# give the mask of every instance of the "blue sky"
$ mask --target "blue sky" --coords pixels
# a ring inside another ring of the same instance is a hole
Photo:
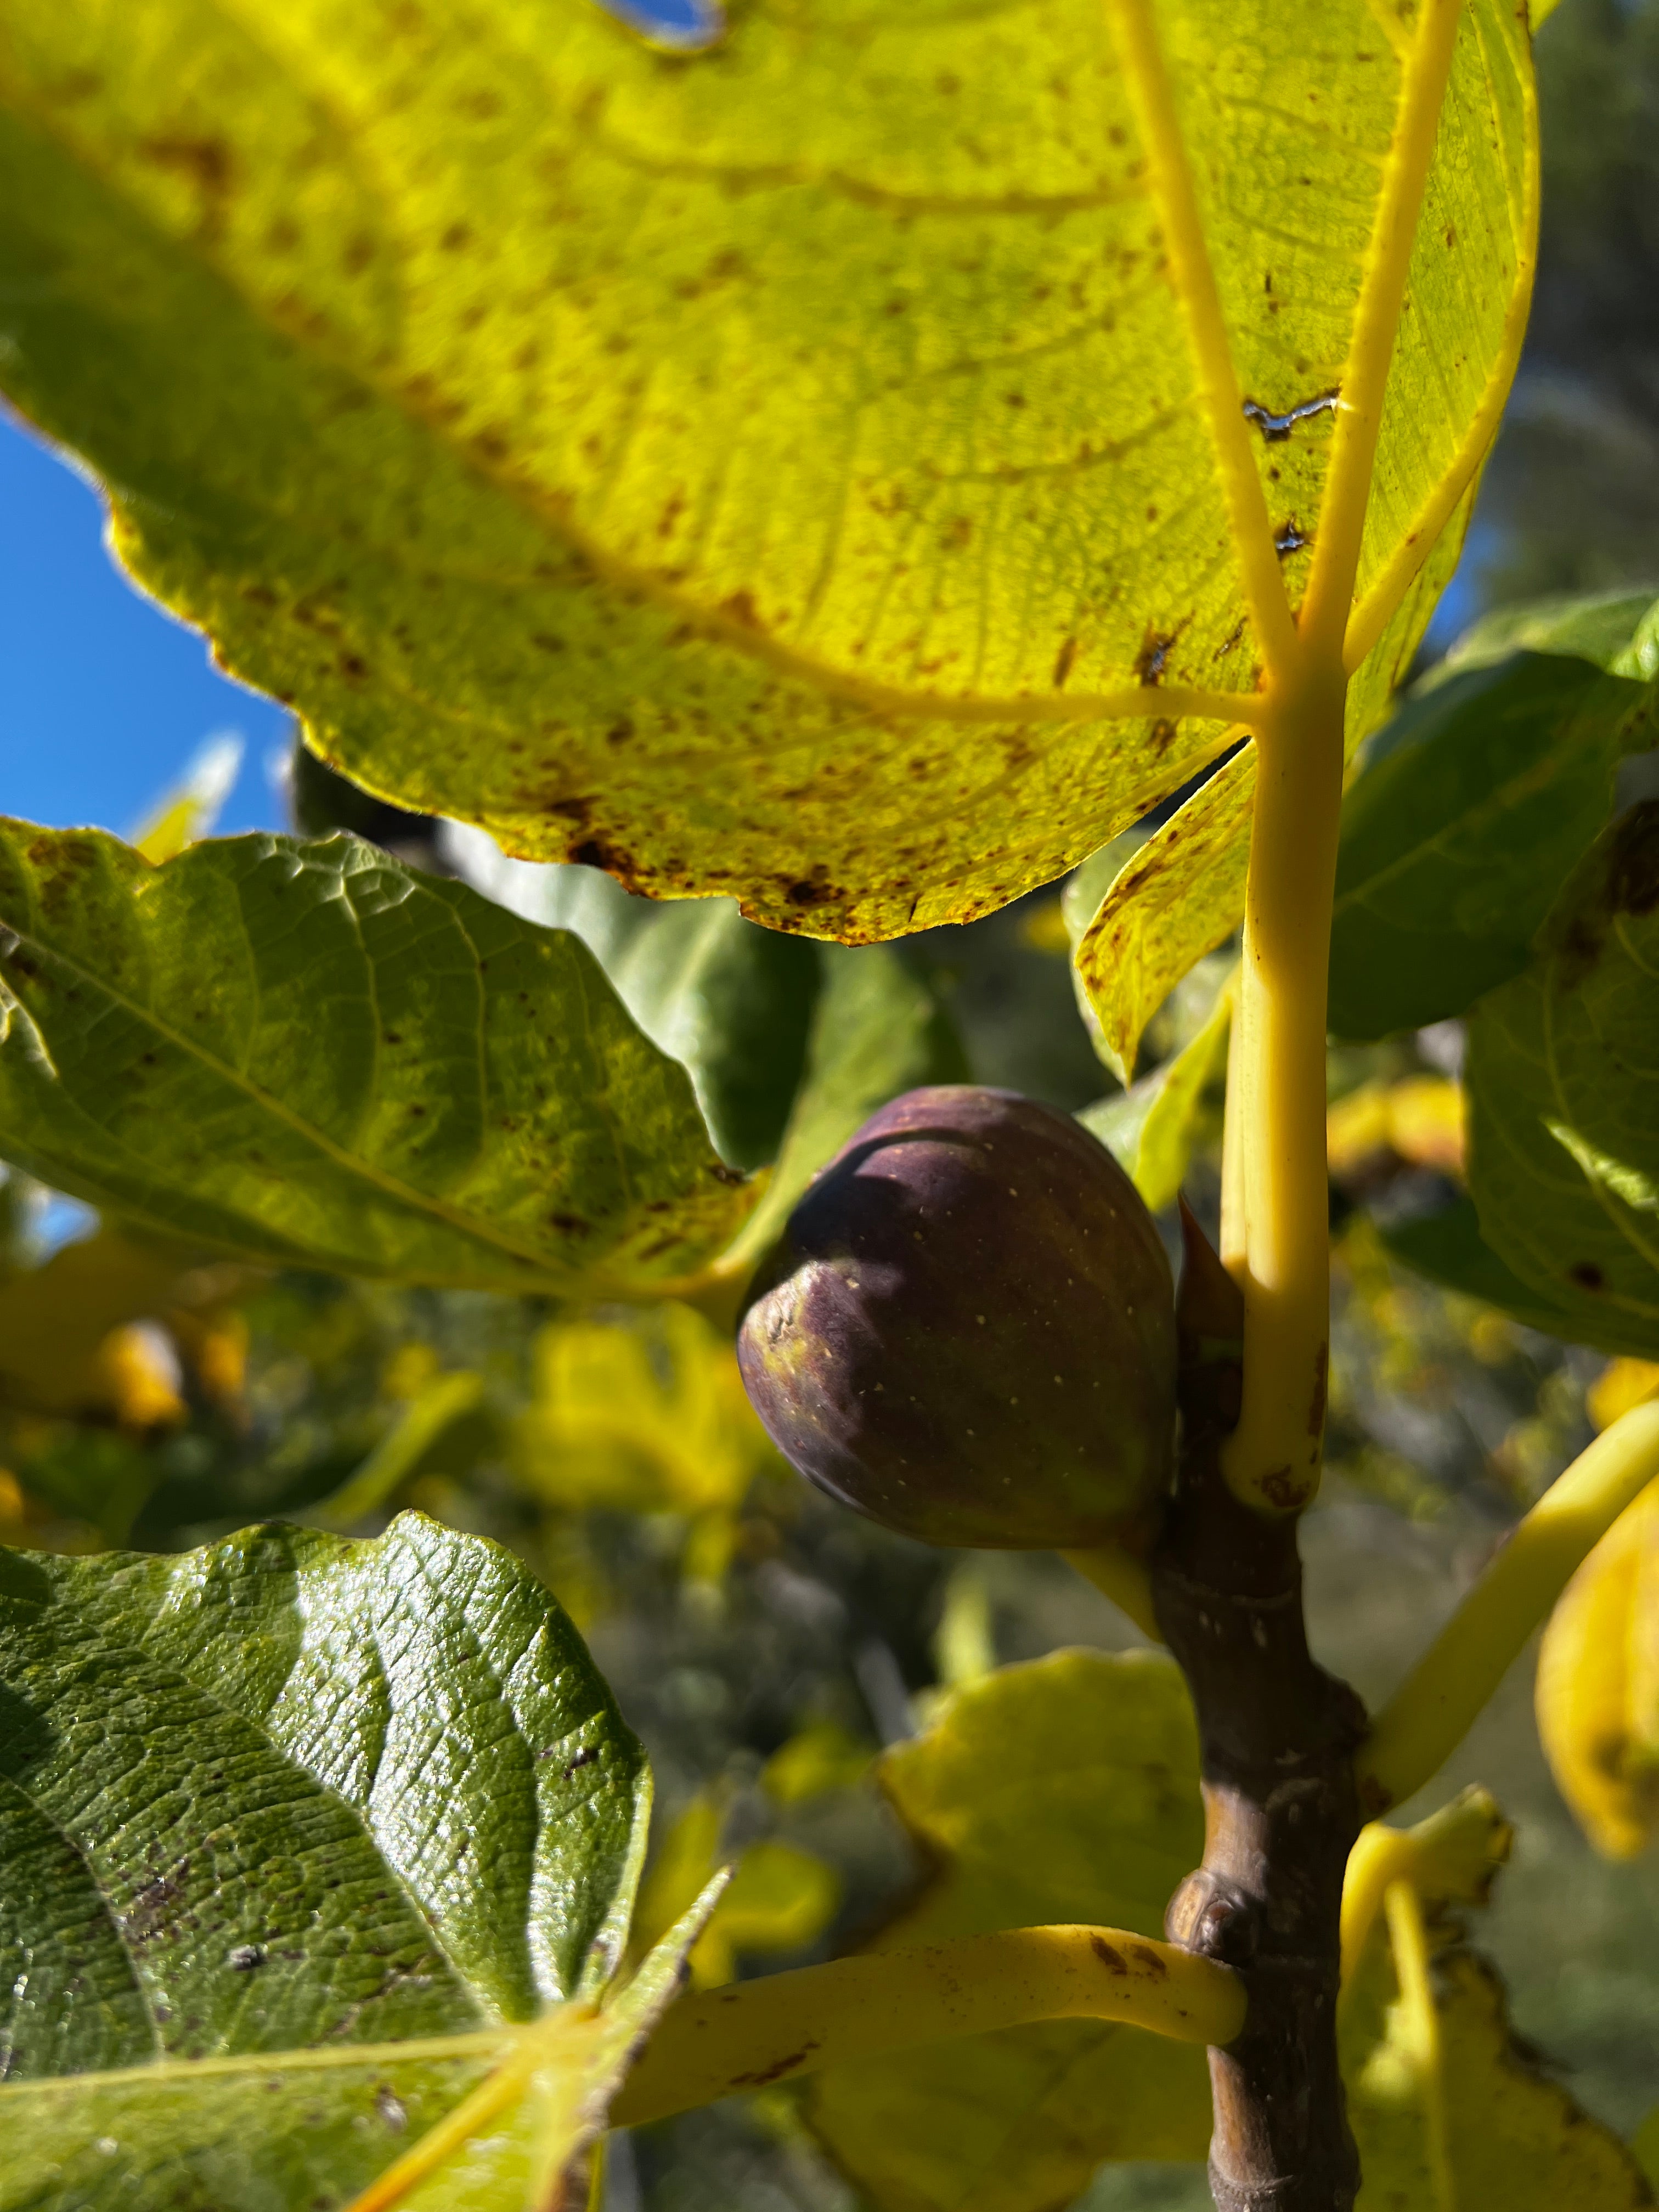
[[[33,435],[0,413],[0,812],[57,826],[94,824],[128,833],[211,736],[234,731],[246,743],[240,771],[218,824],[222,832],[286,826],[266,766],[292,726],[283,708],[217,673],[201,637],[169,617],[127,583],[104,546],[102,505],[89,484]]]

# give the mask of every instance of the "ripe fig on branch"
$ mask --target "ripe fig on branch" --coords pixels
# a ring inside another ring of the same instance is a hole
[[[1168,1480],[1174,1447],[1176,1340],[1171,1273],[1156,1226],[1132,1183],[1103,1146],[1071,1118],[1006,1091],[951,1085],[909,1091],[869,1119],[812,1182],[753,1281],[738,1337],[738,1360],[749,1396],[780,1450],[817,1486],[895,1531],[938,1545],[1003,1548],[1090,1548],[1117,1539],[1145,1512]]]

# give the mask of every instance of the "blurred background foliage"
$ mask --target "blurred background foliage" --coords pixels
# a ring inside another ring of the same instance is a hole
[[[267,1515],[370,1533],[405,1505],[506,1542],[547,1581],[586,1632],[657,1768],[659,1816],[637,1933],[648,1944],[726,1859],[738,1871],[693,1961],[702,1984],[825,1955],[898,1911],[925,1873],[870,1778],[876,1754],[923,1726],[943,1690],[1073,1644],[1119,1650],[1140,1639],[1105,1600],[1049,1554],[944,1554],[886,1534],[805,1490],[776,1456],[743,1399],[725,1321],[685,1307],[562,1313],[548,1304],[253,1272],[133,1237],[14,1174],[0,1182],[0,1539],[58,1550],[186,1547]],[[1508,1527],[1593,1432],[1659,1382],[1659,1370],[1565,1346],[1405,1271],[1380,1233],[1456,1191],[1463,1144],[1458,1024],[1406,1038],[1332,1051],[1330,1139],[1336,1309],[1328,1487],[1306,1529],[1312,1624],[1319,1654],[1373,1698],[1391,1685]],[[1458,582],[1434,634],[1441,646],[1483,606],[1534,592],[1659,583],[1659,1],[1569,0],[1539,40],[1547,159],[1543,259],[1531,338]],[[1082,1114],[1166,1208],[1178,1182],[1214,1227],[1230,953],[1206,961],[1152,1024],[1128,1092],[1101,1065],[1073,999],[1060,891],[896,949],[972,1075]],[[1594,1855],[1556,1792],[1538,1745],[1523,1667],[1414,1814],[1475,1778],[1493,1787],[1520,1838],[1484,1941],[1510,1978],[1518,2026],[1545,2040],[1590,2110],[1628,2133],[1652,2101],[1659,2066],[1659,1879],[1652,1857],[1617,1870]],[[614,2146],[605,2187],[611,2212],[815,2212],[857,2202],[805,2132],[797,2097],[778,2091],[691,2115]],[[297,755],[289,791],[297,830],[352,829],[420,866],[463,864],[441,827],[376,804]],[[1107,2169],[1083,2201],[1091,2212],[1206,2204],[1196,2168]],[[198,786],[161,800],[142,840],[156,859],[206,828],[216,799],[210,762]]]

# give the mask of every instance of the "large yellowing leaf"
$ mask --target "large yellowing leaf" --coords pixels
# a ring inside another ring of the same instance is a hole
[[[11,1998],[0,2027],[0,2205],[8,2212],[163,2212],[183,2204],[289,2212],[343,2205],[476,2095],[489,2107],[467,2142],[427,2139],[414,2206],[466,2204],[470,2212],[545,2212],[549,2183],[598,2128],[633,2048],[669,1995],[695,1923],[599,2012],[623,1957],[650,1803],[649,1771],[577,1635],[547,1592],[504,1550],[408,1515],[368,1543],[271,1525],[177,1558],[0,1556],[0,1972]]]
[[[246,678],[298,705],[317,747],[380,792],[484,823],[512,851],[592,861],[657,892],[732,892],[774,925],[856,939],[969,917],[1071,866],[1211,760],[1255,696],[1263,663],[1217,457],[1218,428],[1251,457],[1292,606],[1306,578],[1370,238],[1383,203],[1417,10],[1397,0],[1013,0],[995,8],[753,0],[705,53],[658,53],[587,0],[133,0],[119,9],[15,0],[0,30],[0,374],[16,404],[102,474],[123,557]],[[1516,355],[1531,256],[1534,167],[1527,27],[1508,0],[1466,0],[1413,264],[1357,587],[1355,731],[1369,724],[1420,630]],[[1147,27],[1162,58],[1245,414],[1211,420],[1189,342],[1191,274],[1174,253],[1169,161],[1149,164],[1135,40]],[[1207,889],[1181,918],[1207,942],[1225,933]],[[1224,861],[1243,831],[1238,805],[1219,835]]]
[[[750,1200],[714,1152],[684,1071],[640,1034],[580,940],[522,921],[461,884],[414,872],[357,841],[243,837],[195,845],[158,869],[101,831],[52,832],[0,821],[0,1153],[52,1184],[161,1233],[246,1259],[483,1289],[647,1295],[708,1261],[745,1215]]]
[[[1344,1996],[1340,2039],[1350,2123],[1360,2152],[1363,2180],[1356,2212],[1631,2212],[1652,2204],[1653,2197],[1630,2149],[1583,2110],[1510,2030],[1505,1992],[1494,1970],[1464,1944],[1458,1918],[1425,1905],[1408,1880],[1394,1886]]]
[[[1535,250],[1538,174],[1535,113],[1527,32],[1512,10],[1465,6],[1397,330],[1348,640],[1347,748],[1350,755],[1385,711],[1456,562],[1478,475],[1519,349]],[[1109,888],[1076,951],[1077,970],[1111,1052],[1129,1065],[1144,1023],[1193,962],[1226,937],[1243,918],[1246,853],[1256,771],[1254,744],[1247,746],[1165,823]],[[1287,245],[1311,246],[1302,191],[1315,180],[1301,155],[1300,132],[1328,130],[1336,114],[1328,93],[1306,73],[1279,77],[1278,112],[1292,110],[1301,131],[1286,136],[1270,174],[1282,195],[1246,265],[1261,270],[1265,311],[1299,334],[1304,357],[1324,365],[1328,392],[1340,392],[1349,332],[1339,287],[1328,297],[1277,297]],[[1318,69],[1370,75],[1374,95],[1390,70],[1371,70],[1377,33],[1402,57],[1407,10],[1382,0],[1373,9],[1321,9]],[[1293,484],[1291,527],[1316,539],[1322,478],[1288,465],[1310,424],[1284,424],[1263,458],[1275,521]],[[1355,256],[1376,202],[1369,184],[1375,149],[1349,137],[1355,166],[1333,193],[1333,206],[1356,226]],[[1248,398],[1249,358],[1225,279],[1222,294]]]
[[[1159,1936],[1167,1899],[1202,1852],[1196,1736],[1187,1693],[1175,1666],[1161,1655],[1071,1650],[984,1677],[950,1695],[927,1735],[887,1753],[877,1770],[884,1790],[935,1874],[919,1901],[877,1939],[881,1948],[1028,1924],[1083,1921]],[[815,2079],[806,2112],[819,2139],[879,2212],[1031,2212],[1071,2201],[1103,2159],[1201,2159],[1210,2135],[1209,2087],[1202,2051],[1116,2024],[1063,2021],[955,2041],[832,2069]]]

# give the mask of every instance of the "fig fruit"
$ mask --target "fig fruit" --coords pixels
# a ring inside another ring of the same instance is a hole
[[[893,1530],[938,1545],[1004,1548],[1089,1548],[1115,1539],[1139,1517],[1164,1485],[1173,1460],[1176,1346],[1171,1272],[1154,1223],[1132,1183],[1103,1146],[1071,1118],[1004,1090],[946,1085],[908,1092],[868,1120],[809,1187],[752,1283],[738,1337],[738,1362],[750,1401],[781,1451],[817,1486]]]

